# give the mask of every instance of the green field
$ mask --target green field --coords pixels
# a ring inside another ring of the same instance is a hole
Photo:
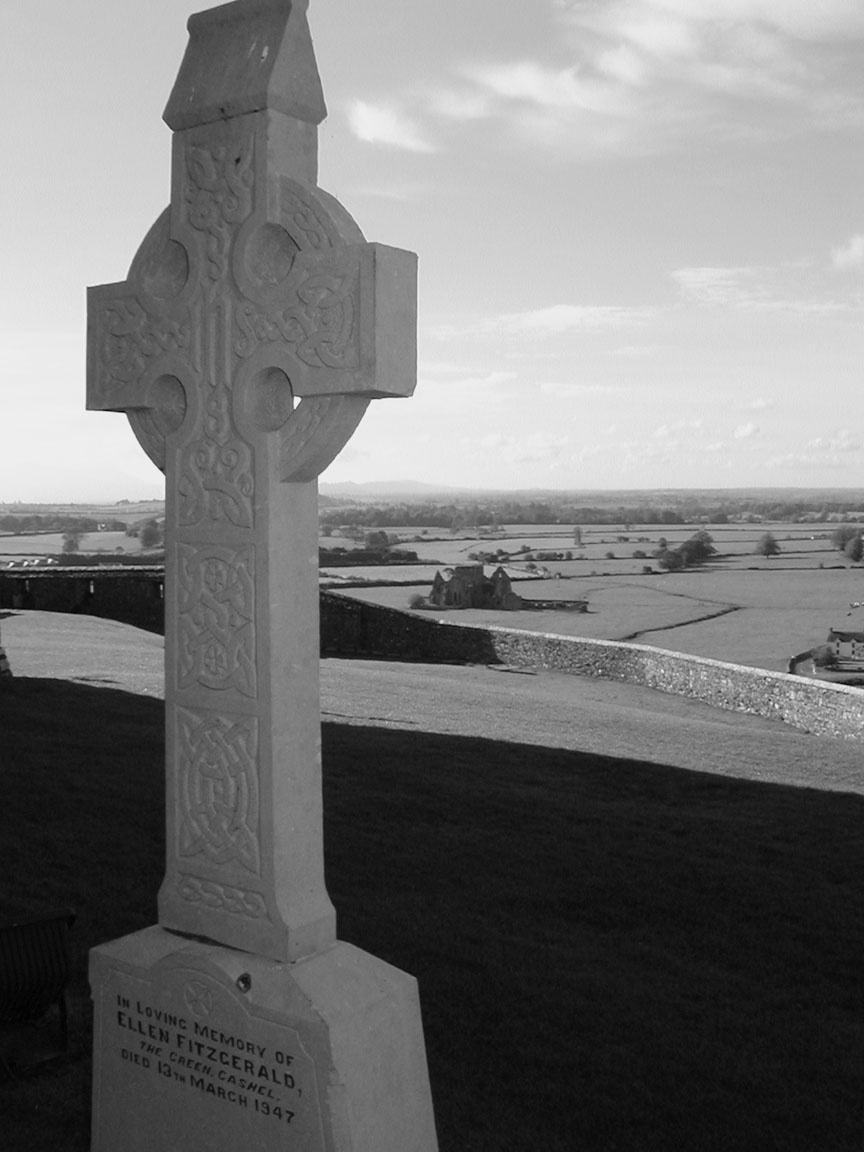
[[[470,610],[448,613],[432,608],[441,618],[483,625],[493,624],[597,639],[634,640],[676,651],[784,672],[791,657],[824,642],[829,628],[864,628],[864,611],[848,616],[850,603],[864,598],[864,566],[852,563],[830,545],[830,525],[753,524],[709,527],[718,555],[702,566],[682,572],[662,573],[651,555],[663,536],[673,548],[704,526],[636,527],[624,533],[619,526],[601,526],[583,530],[583,548],[574,547],[572,530],[525,525],[507,529],[506,539],[462,538],[411,544],[421,558],[437,558],[442,566],[469,563],[468,553],[503,549],[512,554],[525,545],[534,551],[574,552],[574,560],[535,562],[550,578],[516,583],[515,588],[524,599],[589,599],[588,614],[547,611],[514,612]],[[413,595],[426,593],[427,587],[345,589],[345,595],[406,610]],[[434,575],[434,567],[341,569],[344,577],[414,581]],[[781,554],[768,559],[753,552],[760,535],[770,530],[781,547]],[[525,559],[505,561],[509,572],[527,571]],[[647,559],[631,557],[634,550],[646,551]],[[615,552],[615,559],[604,558],[607,551]]]
[[[44,534],[16,536],[12,535],[0,536],[0,556],[9,561],[46,556],[59,556],[63,551],[63,533],[45,533]],[[82,533],[79,543],[79,551],[85,553],[131,553],[136,554],[142,550],[137,538],[128,536],[123,532]]]
[[[847,616],[850,603],[864,598],[864,565],[852,563],[830,545],[832,525],[758,524],[707,525],[718,554],[701,567],[677,573],[662,573],[652,555],[663,537],[673,549],[705,525],[640,526],[602,525],[582,529],[582,547],[576,546],[571,526],[509,525],[493,537],[406,527],[387,530],[402,540],[401,547],[418,552],[418,564],[346,567],[328,562],[322,571],[325,583],[365,581],[371,586],[344,590],[348,596],[407,610],[411,596],[427,593],[436,570],[472,562],[470,553],[506,551],[504,563],[513,576],[529,576],[529,562],[546,578],[518,581],[516,589],[525,599],[589,599],[588,614],[550,611],[508,612],[468,610],[448,615],[448,619],[603,639],[635,640],[676,651],[775,670],[785,670],[791,657],[824,642],[829,628],[864,628],[864,611]],[[0,536],[0,564],[28,557],[57,555],[63,550],[60,533],[35,536]],[[81,552],[141,552],[137,539],[107,532],[82,537]],[[769,559],[754,553],[759,537],[770,530],[782,550]],[[573,559],[527,561],[522,550],[572,553]],[[336,535],[321,538],[321,547],[357,547],[361,542]],[[405,587],[371,587],[381,581]],[[634,550],[648,554],[634,559]]]

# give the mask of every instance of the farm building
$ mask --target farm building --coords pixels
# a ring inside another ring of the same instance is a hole
[[[487,578],[482,563],[455,567],[449,579],[445,579],[440,572],[436,572],[428,599],[430,604],[441,607],[495,609],[513,611],[587,611],[588,600],[576,600],[523,598],[513,591],[510,576],[501,565]]]
[[[483,564],[458,565],[450,578],[445,580],[440,572],[436,572],[429,598],[430,603],[441,607],[464,608],[490,608],[510,610],[518,610],[523,607],[522,598],[513,592],[509,576],[500,565],[490,577],[485,577]]]
[[[838,664],[846,668],[853,668],[864,671],[864,632],[856,631],[839,631],[833,629],[829,631],[827,642],[829,651],[835,658]]]

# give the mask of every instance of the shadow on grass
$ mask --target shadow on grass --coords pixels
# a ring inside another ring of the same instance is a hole
[[[419,979],[441,1152],[585,1152],[859,1149],[864,1037],[859,967],[864,939],[862,797],[764,784],[568,751],[387,729],[329,724],[323,728],[326,854],[329,889],[340,915],[340,937],[414,973]],[[72,1058],[66,1066],[35,1080],[0,1086],[5,1151],[83,1152],[88,1146],[90,1020],[85,968],[88,947],[152,923],[163,864],[162,702],[150,698],[58,681],[16,679],[0,690],[4,906],[26,910],[63,903],[76,906]]]

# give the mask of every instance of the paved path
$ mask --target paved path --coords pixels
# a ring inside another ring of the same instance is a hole
[[[864,793],[864,747],[858,742],[806,735],[782,723],[726,711],[639,686],[546,672],[535,674],[501,668],[326,659],[321,662],[322,720],[499,739],[527,745],[568,748],[740,777],[820,788]],[[108,620],[40,612],[21,612],[0,619],[0,633],[15,675],[59,678],[157,696],[163,695],[163,640],[159,636]]]

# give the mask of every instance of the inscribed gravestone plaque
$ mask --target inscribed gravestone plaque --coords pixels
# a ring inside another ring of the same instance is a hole
[[[190,41],[164,117],[174,132],[171,204],[147,235],[124,282],[90,289],[88,304],[88,407],[125,412],[143,449],[166,472],[166,874],[159,897],[160,926],[94,950],[90,971],[96,1010],[94,1097],[94,1150],[176,1149],[215,1152],[242,1147],[424,1152],[436,1146],[414,979],[336,939],[334,914],[323,878],[318,679],[317,476],[345,444],[372,398],[411,395],[416,375],[416,258],[410,253],[367,242],[345,209],[317,187],[317,126],[325,112],[303,1],[239,0],[190,18]]]

